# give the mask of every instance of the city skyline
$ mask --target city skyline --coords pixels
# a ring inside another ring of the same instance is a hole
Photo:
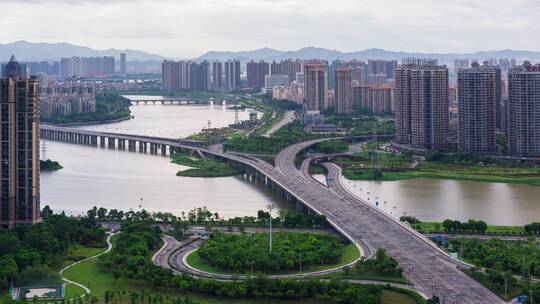
[[[540,11],[540,6],[536,1],[522,0],[515,2],[510,6],[503,1],[455,1],[448,3],[420,0],[404,3],[395,0],[377,1],[357,1],[341,0],[331,6],[321,1],[284,0],[274,1],[261,0],[228,2],[217,0],[172,2],[168,0],[127,2],[123,0],[94,2],[57,0],[48,2],[1,0],[2,5],[11,11],[19,11],[17,15],[8,15],[0,21],[2,27],[16,29],[0,33],[0,44],[23,39],[48,42],[67,41],[99,49],[118,48],[139,49],[172,57],[193,57],[210,50],[237,50],[255,49],[266,46],[289,50],[310,46],[323,47],[347,51],[374,47],[387,49],[419,52],[464,52],[510,48],[540,50],[540,45],[527,35],[539,27],[539,21],[534,18]],[[48,24],[48,31],[36,33],[32,29],[43,24]],[[410,34],[422,31],[422,39]],[[147,16],[160,15],[159,22]],[[271,23],[273,31],[263,30]],[[275,22],[276,14],[282,17],[280,22]],[[181,11],[183,18],[174,18]],[[345,28],[371,30],[341,30]],[[20,18],[28,21],[21,25]]]

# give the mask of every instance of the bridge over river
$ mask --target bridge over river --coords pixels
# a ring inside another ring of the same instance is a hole
[[[298,169],[294,162],[301,151],[325,139],[314,140],[300,143],[287,147],[276,156],[275,166],[255,157],[232,153],[225,153],[206,147],[203,142],[133,135],[98,132],[71,128],[41,125],[40,132],[42,138],[95,146],[105,147],[135,152],[168,155],[179,150],[189,150],[242,167],[249,178],[261,182],[288,200],[304,206],[313,212],[325,215],[332,226],[360,248],[365,256],[371,256],[377,248],[383,248],[398,260],[407,278],[418,290],[429,296],[438,296],[446,303],[487,303],[491,304],[504,303],[500,298],[461,271],[458,267],[467,267],[453,260],[428,239],[348,191],[341,182],[341,175],[338,168],[330,164],[325,164],[333,181],[326,186],[313,179],[307,171],[309,159]]]

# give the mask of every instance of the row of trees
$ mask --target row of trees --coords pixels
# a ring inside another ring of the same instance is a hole
[[[533,222],[533,223],[525,225],[524,228],[525,232],[528,234],[533,234],[537,235],[540,234],[540,222]]]
[[[96,221],[105,221],[109,220],[120,221],[151,221],[176,224],[180,222],[187,224],[229,225],[234,226],[265,226],[269,224],[270,214],[262,210],[258,210],[257,217],[252,216],[236,217],[228,219],[224,219],[216,212],[209,211],[206,207],[200,207],[194,208],[187,212],[182,211],[180,216],[176,216],[171,213],[155,212],[157,213],[150,213],[145,210],[137,211],[131,210],[127,212],[115,209],[108,210],[104,208],[93,207],[87,214],[87,217]],[[315,228],[326,228],[330,227],[329,223],[324,215],[312,214],[289,211],[282,211],[279,216],[272,218],[273,223],[276,227]]]
[[[16,285],[24,285],[42,282],[57,283],[59,278],[56,272],[51,270],[59,266],[69,246],[75,244],[101,247],[105,246],[105,231],[97,226],[95,222],[86,217],[79,219],[72,218],[62,214],[53,214],[47,205],[42,211],[43,222],[33,225],[18,226],[14,230],[0,230],[0,289],[6,287],[12,282]]]
[[[237,272],[260,271],[267,273],[288,270],[299,269],[300,265],[304,266],[336,263],[343,253],[344,245],[333,235],[283,232],[273,233],[272,253],[269,252],[269,237],[268,233],[246,234],[213,234],[210,239],[199,248],[198,253],[202,260],[209,265],[225,270],[229,270]]]
[[[470,219],[466,222],[462,222],[455,220],[445,219],[442,224],[445,230],[452,232],[464,232],[481,233],[485,233],[488,227],[488,226],[484,221],[480,220],[474,220]]]

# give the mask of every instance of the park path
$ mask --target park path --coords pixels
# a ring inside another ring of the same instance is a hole
[[[91,291],[88,287],[83,285],[83,284],[70,280],[64,277],[63,273],[67,270],[74,266],[98,257],[107,253],[111,251],[113,246],[111,242],[111,238],[117,233],[110,233],[107,238],[106,240],[108,247],[106,250],[100,253],[95,255],[73,263],[63,268],[59,271],[59,273],[62,277],[62,279],[66,282],[64,286],[68,284],[73,284],[81,288],[85,291],[85,294],[79,297],[83,297],[91,293]]]

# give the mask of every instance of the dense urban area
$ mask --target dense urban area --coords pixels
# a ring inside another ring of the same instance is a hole
[[[398,181],[418,178],[513,184],[540,188],[540,65],[523,58],[455,58],[450,62],[421,58],[330,60],[303,57],[278,60],[176,60],[166,59],[150,67],[129,59],[124,51],[117,56],[78,56],[39,61],[17,61],[17,53],[3,63],[0,84],[1,197],[0,210],[0,302],[91,303],[346,303],[384,304],[399,303],[536,303],[540,302],[540,221],[517,225],[496,225],[480,218],[427,220],[400,210],[366,190],[360,195],[346,186],[350,181]],[[141,198],[138,207],[129,209],[96,207],[76,216],[40,203],[40,176],[48,173],[52,179],[66,169],[62,159],[45,158],[42,140],[169,157],[177,169],[177,178],[212,179],[237,176],[287,205],[279,209],[272,203],[254,215],[227,217],[201,204],[191,210],[156,211]],[[140,106],[187,107],[219,106],[234,113],[234,120],[220,127],[200,116],[200,130],[186,137],[118,131],[114,124],[138,120],[132,109]],[[110,125],[108,129],[89,129],[85,126]]]

